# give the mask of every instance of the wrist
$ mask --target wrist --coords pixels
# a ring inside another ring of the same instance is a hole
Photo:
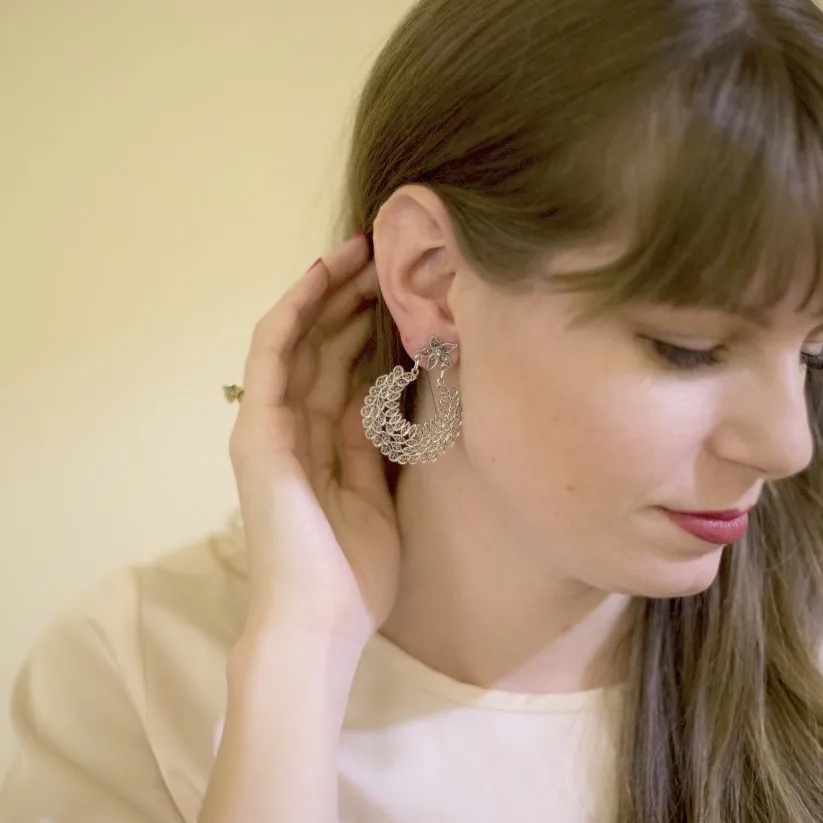
[[[373,622],[363,610],[350,607],[346,609],[333,603],[330,597],[317,598],[318,602],[309,602],[306,598],[281,594],[258,600],[253,597],[242,633],[244,641],[253,646],[260,644],[264,647],[271,642],[279,642],[284,635],[298,635],[315,645],[354,649],[358,655],[376,630]]]
[[[260,627],[246,628],[231,651],[228,660],[227,672],[230,694],[252,698],[258,687],[264,692],[270,689],[270,683],[275,679],[282,684],[284,680],[294,679],[299,682],[313,684],[332,693],[350,690],[367,638],[360,634],[342,634],[285,623],[269,623]]]
[[[322,632],[308,631],[290,624],[269,624],[263,630],[243,633],[230,653],[227,669],[228,702],[219,750],[211,776],[202,819],[218,823],[231,820],[254,821],[336,821],[339,744],[351,688],[362,646]]]

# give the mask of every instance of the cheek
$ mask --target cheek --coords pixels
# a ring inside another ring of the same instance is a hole
[[[481,372],[465,380],[465,442],[474,466],[498,487],[496,493],[510,496],[514,490],[520,500],[530,506],[547,506],[571,516],[573,510],[622,508],[651,501],[668,485],[679,485],[688,476],[711,428],[712,411],[704,392],[698,393],[693,386],[622,374],[595,374],[546,368],[545,362],[539,374],[535,364],[501,368],[495,373]]]

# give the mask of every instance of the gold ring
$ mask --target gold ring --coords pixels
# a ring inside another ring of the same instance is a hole
[[[244,394],[244,389],[240,386],[232,384],[223,386],[224,395],[228,403],[231,403],[236,401],[239,402]]]

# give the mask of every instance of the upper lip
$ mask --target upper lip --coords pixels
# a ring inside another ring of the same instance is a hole
[[[717,511],[688,511],[668,510],[678,514],[683,514],[695,517],[701,517],[709,519],[726,520],[732,520],[748,513],[752,507],[746,508],[739,508]]]

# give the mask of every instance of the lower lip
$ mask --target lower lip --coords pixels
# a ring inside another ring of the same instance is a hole
[[[723,519],[691,514],[675,512],[663,509],[664,513],[677,525],[690,534],[704,541],[718,545],[726,545],[742,538],[748,529],[748,514],[744,513],[732,519]]]

